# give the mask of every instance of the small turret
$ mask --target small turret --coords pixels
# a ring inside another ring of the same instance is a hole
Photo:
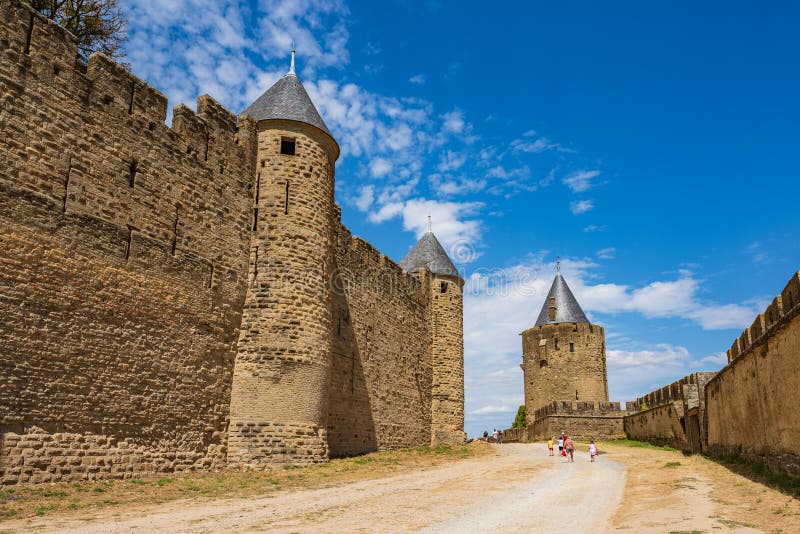
[[[334,164],[339,154],[339,148],[295,73],[293,52],[291,70],[247,108],[243,114],[257,122],[258,146],[254,184],[249,283],[245,301],[232,387],[228,458],[231,464],[313,463],[327,460],[328,454],[324,407],[330,363],[330,343],[332,304],[331,279],[333,269],[336,210],[334,202]]]
[[[431,444],[460,443],[465,440],[464,425],[464,361],[463,338],[463,297],[462,290],[464,282],[457,270],[433,232],[428,230],[400,263],[401,268],[410,273],[419,273],[423,270],[430,274],[431,334],[432,390],[431,421]]]

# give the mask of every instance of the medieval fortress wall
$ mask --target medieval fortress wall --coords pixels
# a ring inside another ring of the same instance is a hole
[[[451,288],[457,307],[442,315],[434,305],[440,285],[430,273],[409,274],[342,226],[333,199],[334,147],[301,123],[266,125],[232,115],[207,96],[199,97],[196,114],[181,104],[174,109],[172,127],[164,125],[168,103],[160,93],[101,55],[92,55],[86,68],[76,67],[75,38],[16,0],[0,2],[0,321],[0,483],[131,477],[149,473],[275,463],[304,463],[381,448],[429,444],[439,430],[460,416],[463,437],[463,352],[451,356],[448,370],[434,369],[434,333],[461,332],[460,285]],[[431,408],[438,390],[438,398],[461,400],[448,421],[433,421]],[[284,134],[296,140],[297,158],[281,155],[277,148]],[[460,391],[436,377],[461,370]]]
[[[800,437],[800,415],[796,409],[795,394],[800,386],[800,367],[797,360],[800,355],[800,272],[796,272],[782,291],[740,336],[728,351],[728,364],[717,373],[696,373],[629,403],[636,413],[625,417],[625,429],[629,437],[689,450],[724,455],[737,455],[749,460],[762,462],[774,470],[800,476],[800,455],[796,449]]]
[[[800,272],[796,272],[780,294],[772,303],[734,343],[728,353],[729,364],[710,380],[705,390],[707,417],[707,446],[711,453],[740,455],[748,459],[761,461],[775,470],[781,470],[796,476],[800,475],[800,453],[797,445],[800,441],[800,413],[797,409],[797,393],[800,389]]]

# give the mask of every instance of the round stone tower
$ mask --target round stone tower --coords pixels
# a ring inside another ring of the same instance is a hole
[[[430,340],[432,381],[431,386],[431,444],[460,443],[465,442],[464,421],[464,360],[463,337],[463,280],[433,232],[427,231],[399,265],[410,274],[425,271],[422,275],[429,283],[428,287],[430,300]]]
[[[332,301],[330,280],[334,255],[334,164],[339,154],[339,148],[294,72],[294,52],[290,71],[243,112],[256,121],[258,129],[257,174],[254,178],[252,233],[248,283],[232,386],[228,457],[231,464],[312,463],[328,459],[328,450],[324,422],[324,405],[329,368]]]
[[[603,328],[590,323],[559,271],[554,280],[535,325],[522,333],[524,386],[527,424],[533,422],[536,410],[554,401],[608,402],[608,394],[604,333]]]

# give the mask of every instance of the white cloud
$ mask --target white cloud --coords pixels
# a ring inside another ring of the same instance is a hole
[[[615,248],[611,247],[607,248],[605,248],[600,250],[596,253],[598,258],[601,259],[613,259],[614,257],[615,252]]]
[[[374,185],[367,185],[361,187],[359,195],[356,198],[354,202],[356,206],[359,210],[363,212],[368,210],[371,206],[374,200]]]
[[[459,110],[454,110],[454,111],[446,113],[442,116],[443,122],[443,131],[456,134],[461,134],[465,129],[466,123],[463,116],[463,112]]]
[[[456,152],[451,150],[443,150],[440,155],[439,163],[437,167],[439,171],[445,172],[459,169],[463,166],[467,159],[465,154]]]
[[[418,198],[400,202],[385,205],[379,210],[368,217],[374,222],[381,222],[401,216],[404,230],[414,232],[417,237],[421,237],[427,230],[428,218],[430,214],[434,232],[452,258],[457,263],[466,263],[479,257],[475,250],[480,245],[481,221],[472,218],[483,205],[477,202],[444,202]]]
[[[586,213],[594,208],[594,201],[590,199],[587,200],[573,201],[570,202],[570,211],[575,215]]]
[[[417,74],[409,78],[409,82],[413,84],[420,85],[424,84],[426,80],[425,76],[421,74]]]
[[[517,152],[530,153],[537,154],[548,151],[566,152],[573,153],[571,149],[566,148],[559,144],[551,141],[545,137],[540,137],[536,139],[528,139],[536,135],[536,131],[530,130],[524,134],[527,139],[516,139],[511,142],[512,149]]]
[[[589,171],[581,170],[570,175],[562,181],[566,185],[575,193],[583,192],[592,187],[592,180],[600,174],[600,171],[595,170]]]
[[[688,350],[682,346],[675,346],[668,344],[657,344],[653,349],[637,350],[607,350],[607,361],[609,368],[620,367],[641,367],[666,366],[679,367],[690,361],[691,356]]]
[[[392,164],[387,159],[381,158],[375,158],[370,162],[369,167],[371,176],[375,178],[383,177],[392,171]]]
[[[583,231],[586,232],[601,232],[605,230],[607,226],[603,225],[601,226],[593,224],[591,224],[584,227]]]

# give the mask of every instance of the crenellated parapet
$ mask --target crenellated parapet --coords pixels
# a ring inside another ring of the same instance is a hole
[[[779,295],[774,298],[772,302],[763,313],[757,315],[753,322],[733,343],[727,352],[728,364],[732,362],[749,351],[755,345],[759,344],[762,339],[769,336],[776,330],[796,316],[800,307],[800,271],[797,271],[792,277]]]

